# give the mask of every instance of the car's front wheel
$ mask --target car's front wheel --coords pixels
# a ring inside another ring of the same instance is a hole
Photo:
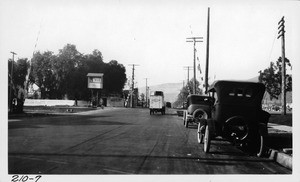
[[[188,128],[189,120],[188,122],[187,116],[187,114],[185,118],[185,123],[184,123],[186,128]]]
[[[186,118],[186,111],[183,111],[183,123],[185,126]]]

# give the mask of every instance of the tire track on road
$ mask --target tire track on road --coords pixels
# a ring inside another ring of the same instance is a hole
[[[67,148],[68,149],[65,149],[60,152],[58,152],[59,154],[62,153],[69,152],[74,149],[75,149],[80,146],[86,144],[96,141],[101,137],[104,135],[105,135],[122,127],[124,126],[122,125],[117,127],[116,127],[105,132],[95,136],[95,137],[90,138],[75,145]]]

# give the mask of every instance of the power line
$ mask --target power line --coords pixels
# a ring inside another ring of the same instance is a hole
[[[275,30],[275,32],[272,45],[269,56],[269,62],[271,62],[271,56],[273,51],[274,45],[276,39],[276,35],[277,33]]]
[[[30,59],[29,60],[29,65],[27,71],[27,73],[25,77],[24,86],[25,93],[27,93],[27,89],[28,85],[29,77],[31,71],[32,59]],[[34,47],[32,57],[33,58],[34,54],[36,50],[37,45],[39,38],[42,25],[42,19],[41,21],[38,33]],[[25,94],[25,98],[27,95],[28,94]]]

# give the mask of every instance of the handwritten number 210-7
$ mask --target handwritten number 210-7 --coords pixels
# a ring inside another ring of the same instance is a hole
[[[39,176],[35,176],[35,178],[31,178],[26,175],[25,176],[23,175],[21,176],[17,175],[13,175],[12,178],[11,182],[25,182],[29,180],[29,181],[33,180],[31,181],[36,180],[33,182],[38,182],[38,180],[43,176],[37,175]]]

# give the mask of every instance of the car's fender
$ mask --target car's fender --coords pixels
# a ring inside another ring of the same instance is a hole
[[[265,123],[259,123],[258,127],[259,131],[259,135],[260,134],[263,136],[267,136],[268,135],[268,131],[267,124]]]

